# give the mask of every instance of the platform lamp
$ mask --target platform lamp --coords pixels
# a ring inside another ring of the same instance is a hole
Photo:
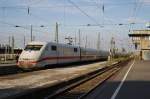
[[[33,40],[33,25],[30,25],[30,33],[31,43]],[[24,28],[24,27],[17,25],[14,27],[20,27]],[[44,25],[40,25],[40,27],[46,27]]]

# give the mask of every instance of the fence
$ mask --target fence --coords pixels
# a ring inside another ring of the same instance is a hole
[[[17,60],[19,56],[19,54],[0,54],[0,61],[10,61]]]

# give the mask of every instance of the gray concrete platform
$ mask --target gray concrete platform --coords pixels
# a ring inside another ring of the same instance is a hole
[[[89,95],[88,94],[87,99],[150,99],[150,61],[143,61],[135,60],[135,62],[133,61],[131,62],[125,67],[116,75],[114,76],[101,86],[99,87]]]
[[[67,81],[70,79],[74,78],[87,73],[90,72],[94,71],[98,69],[101,69],[108,65],[109,64],[105,61],[106,62],[98,62],[85,65],[73,66],[69,67],[57,68],[42,70],[30,72],[23,73],[12,75],[4,76],[0,76],[0,99],[6,98],[17,94],[20,94],[26,91],[33,89],[40,88],[44,86],[51,86],[56,84],[57,83]],[[118,62],[112,62],[112,64],[116,63]]]

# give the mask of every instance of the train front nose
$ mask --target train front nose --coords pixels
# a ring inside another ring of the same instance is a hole
[[[18,66],[21,68],[35,68],[36,67],[39,54],[39,52],[31,51],[24,51],[20,56],[18,62]]]
[[[17,65],[21,68],[27,69],[31,68],[35,68],[37,64],[36,62],[32,61],[18,61]]]

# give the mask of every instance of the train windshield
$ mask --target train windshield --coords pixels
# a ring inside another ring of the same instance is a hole
[[[25,48],[26,51],[30,50],[39,51],[43,45],[27,45]]]

